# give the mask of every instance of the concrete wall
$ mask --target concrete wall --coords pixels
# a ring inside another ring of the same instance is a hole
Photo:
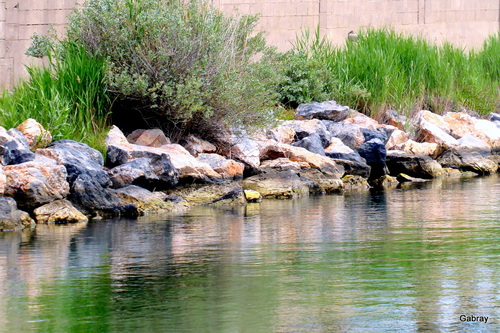
[[[213,0],[214,4],[227,13],[237,12],[243,14],[261,14],[258,29],[266,32],[267,40],[283,51],[289,48],[297,32],[306,27],[313,29],[319,25],[322,33],[328,35],[335,43],[343,43],[348,32],[367,26],[392,26],[397,30],[421,35],[431,40],[440,42],[445,40],[466,47],[479,46],[486,37],[498,31],[500,22],[500,0],[495,0]],[[30,37],[36,32],[40,34],[46,33],[51,25],[59,31],[63,30],[67,15],[78,0],[0,0],[0,87],[10,87],[25,74],[24,65],[36,63],[36,59],[26,57],[24,53],[31,41]]]

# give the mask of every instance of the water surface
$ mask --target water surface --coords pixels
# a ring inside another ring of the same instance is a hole
[[[146,217],[138,220],[117,220],[61,226],[40,225],[33,231],[0,233],[0,332],[328,332],[500,332],[500,211],[499,207],[500,179],[494,176],[460,181],[434,181],[410,190],[387,190],[353,194],[311,197],[284,201],[272,200],[237,208],[219,208],[199,207],[182,214]],[[488,323],[460,321],[460,315],[488,316]]]

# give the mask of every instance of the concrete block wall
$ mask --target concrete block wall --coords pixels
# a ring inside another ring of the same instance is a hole
[[[356,31],[363,27],[392,26],[398,31],[416,34],[437,42],[448,41],[467,48],[479,46],[488,35],[498,32],[500,21],[500,4],[498,0],[312,0],[212,0],[215,6],[228,13],[257,14],[261,16],[257,29],[264,32],[268,41],[282,50],[289,49],[297,34],[304,28],[314,29],[319,26],[322,34],[326,35],[336,43],[340,44],[344,42],[348,32],[352,30]],[[11,87],[25,74],[24,65],[40,64],[39,60],[23,55],[31,42],[30,37],[35,33],[44,34],[52,27],[62,32],[67,21],[67,16],[79,0],[0,0],[0,87],[6,88]]]

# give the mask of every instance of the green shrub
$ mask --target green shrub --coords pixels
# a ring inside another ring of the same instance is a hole
[[[140,115],[152,126],[161,126],[174,140],[187,132],[194,132],[207,136],[225,126],[257,125],[269,122],[277,101],[276,85],[279,78],[272,49],[267,47],[263,35],[252,33],[258,18],[252,16],[228,17],[215,8],[210,1],[200,0],[185,1],[177,0],[90,0],[70,18],[69,38],[79,42],[90,52],[107,58],[109,63],[109,75],[110,91],[120,108],[113,108],[113,119],[120,119],[125,108],[133,109],[135,116]]]
[[[36,67],[28,68],[29,77],[24,81],[20,82],[12,91],[4,91],[0,100],[0,125],[6,128],[15,127],[28,118],[34,118],[53,134],[54,140],[66,138],[84,142],[104,151],[103,134],[106,130],[107,112],[110,102],[107,95],[106,66],[104,59],[90,56],[82,47],[70,42],[56,42],[52,40],[51,44],[39,45],[35,44],[29,51],[40,56],[49,56],[49,65],[45,67]],[[38,52],[43,49],[45,53]]]

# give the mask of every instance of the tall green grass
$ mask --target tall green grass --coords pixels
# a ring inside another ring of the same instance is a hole
[[[21,82],[12,90],[3,92],[0,99],[0,125],[8,129],[16,126],[28,118],[34,118],[53,134],[54,140],[66,138],[84,142],[102,151],[105,149],[103,140],[107,126],[107,120],[110,103],[107,92],[106,63],[104,59],[88,55],[85,49],[71,42],[61,42],[49,57],[49,65],[45,67],[28,67],[29,78]]]
[[[400,34],[389,28],[367,29],[360,31],[358,41],[346,41],[345,46],[336,46],[327,39],[320,36],[319,31],[312,35],[308,32],[302,33],[296,40],[291,51],[286,54],[285,79],[281,87],[282,102],[290,105],[330,98],[372,115],[389,108],[398,110],[408,114],[415,110],[424,108],[437,112],[467,108],[482,114],[495,111],[499,98],[500,66],[500,35],[491,36],[485,43],[481,50],[467,52],[448,43],[438,46],[418,37]],[[302,71],[308,71],[309,75],[296,76]]]

